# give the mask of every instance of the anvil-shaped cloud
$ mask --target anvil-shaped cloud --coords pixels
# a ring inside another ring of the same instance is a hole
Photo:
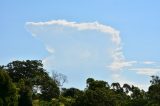
[[[89,68],[90,67],[96,67],[99,65],[103,67],[107,67],[106,66],[112,70],[119,70],[127,66],[129,66],[134,62],[126,62],[124,57],[123,54],[121,44],[121,39],[118,31],[113,28],[112,27],[100,24],[98,22],[88,23],[82,23],[70,22],[63,20],[53,20],[55,21],[41,22],[28,22],[26,23],[27,27],[27,29],[31,32],[33,36],[37,37],[41,40],[43,41],[46,46],[46,50],[51,54],[52,59],[51,60],[48,56],[44,61],[45,65],[47,65],[51,63],[55,63],[50,66],[59,67],[74,67],[76,68],[85,66]],[[53,62],[48,62],[51,61]]]
[[[50,70],[55,70],[61,72],[65,74],[69,77],[69,80],[79,80],[80,86],[82,83],[88,77],[105,78],[107,73],[112,72],[112,73],[116,73],[121,70],[127,67],[131,67],[132,65],[136,63],[136,61],[126,61],[125,57],[123,54],[120,34],[117,30],[109,26],[98,23],[99,22],[85,23],[69,22],[65,20],[52,20],[54,21],[42,22],[27,22],[26,25],[27,30],[32,33],[32,35],[42,41],[46,47],[46,51],[47,50],[49,54],[43,61],[45,67]],[[75,85],[77,84],[72,84]]]

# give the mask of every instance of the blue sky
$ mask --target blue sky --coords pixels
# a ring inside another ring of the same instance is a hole
[[[160,75],[160,41],[159,43],[160,35],[160,6],[159,8],[160,2],[159,0],[150,1],[152,0],[135,0],[131,1],[127,0],[93,0],[95,1],[87,0],[81,0],[77,1],[73,0],[47,0],[43,1],[37,0],[18,0],[14,1],[8,0],[0,0],[0,46],[1,50],[0,55],[0,64],[6,64],[11,61],[15,60],[38,59],[43,60],[48,71],[54,70],[66,74],[68,77],[69,82],[64,86],[69,87],[73,86],[81,88],[85,88],[85,81],[87,77],[93,77],[96,79],[101,79],[109,82],[118,81],[122,83],[126,83],[135,84],[145,89],[149,85],[150,75],[155,74]],[[120,45],[118,45],[112,40],[113,36],[113,32],[117,32],[116,31],[120,33],[116,35],[121,39]],[[109,26],[112,33],[104,33],[101,29],[100,25],[105,26],[105,30],[109,30]],[[83,22],[88,29],[78,30]],[[37,24],[37,26],[31,25],[26,23],[31,22]],[[116,53],[119,54],[118,59],[114,59]],[[39,22],[42,22],[44,26],[40,26]],[[60,35],[56,38],[51,35]],[[46,22],[51,23],[51,26],[47,25]],[[71,27],[72,22],[76,22],[72,25],[76,27]],[[91,27],[97,27],[94,29],[89,29]],[[32,29],[37,30],[36,34]],[[71,36],[65,36],[66,33]],[[115,53],[111,54],[109,53],[115,51]],[[82,61],[79,60],[88,57]],[[64,26],[64,22],[68,24]],[[59,30],[63,30],[61,34]],[[88,24],[92,24],[89,27]],[[48,30],[46,34],[45,30]],[[69,65],[69,61],[72,65]],[[118,63],[124,63],[122,64],[116,64]],[[56,33],[56,28],[58,29]]]

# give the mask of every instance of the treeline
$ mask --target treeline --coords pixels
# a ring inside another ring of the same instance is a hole
[[[96,80],[92,78],[88,78],[86,81],[86,87],[84,90],[80,90],[77,88],[62,88],[63,85],[67,80],[66,76],[60,73],[53,72],[51,77],[43,67],[42,61],[38,60],[27,60],[25,61],[14,61],[9,63],[5,65],[0,66],[0,106],[160,106],[160,78],[157,76],[152,76],[151,83],[149,87],[147,92],[133,85],[125,84],[121,85],[117,82],[115,82],[110,85],[105,81],[100,80]]]

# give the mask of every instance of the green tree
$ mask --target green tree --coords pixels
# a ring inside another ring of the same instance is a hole
[[[92,78],[88,78],[86,82],[87,83],[87,87],[84,92],[85,93],[81,93],[83,94],[79,95],[78,99],[77,97],[73,106],[113,106],[115,102],[115,101],[116,100],[112,99],[112,95],[114,95],[114,92],[113,91],[108,88],[110,88],[107,82],[100,80],[95,80]]]
[[[29,87],[27,83],[26,85],[26,82],[22,79],[21,79],[18,84],[19,92],[20,97],[19,98],[19,104],[17,105],[22,106],[32,106],[32,92],[30,86]]]
[[[0,102],[1,106],[17,106],[18,104],[18,98],[17,91],[16,87],[14,83],[12,83],[12,81],[8,74],[4,70],[0,69]]]
[[[13,82],[17,82],[18,84],[19,80],[23,79],[24,81],[28,80],[26,81],[30,80],[31,81],[33,85],[37,85],[37,84],[41,83],[42,77],[48,77],[48,76],[47,72],[43,69],[43,65],[41,60],[28,60],[24,61],[15,61],[11,62],[5,66],[5,68],[8,72],[13,81]]]
[[[150,86],[148,91],[150,102],[150,106],[151,104],[156,106],[160,106],[160,78],[157,76],[152,76],[152,80],[149,82],[151,82],[151,86]]]
[[[40,60],[27,60],[25,61],[15,61],[11,62],[5,66],[5,68],[13,80],[14,82],[18,84],[21,80],[23,80],[25,85],[21,88],[19,93],[22,95],[26,95],[26,99],[30,94],[33,94],[33,97],[39,97],[38,91],[39,93],[40,91],[40,96],[44,98],[46,101],[45,97],[51,99],[51,97],[57,97],[59,94],[59,90],[58,86],[52,78],[51,80],[51,78],[43,67],[42,61]],[[20,97],[22,97],[21,95]],[[28,100],[30,100],[29,98]]]
[[[155,85],[160,84],[160,80],[159,76],[151,76],[152,78],[151,82],[150,80],[151,85]]]
[[[130,92],[131,91],[130,99],[127,101],[126,105],[127,104],[126,106],[146,106],[148,102],[147,97],[147,96],[144,90],[140,90],[139,88],[132,85]],[[130,90],[130,87],[129,88]]]
[[[87,84],[87,88],[91,90],[95,90],[97,88],[108,88],[109,90],[109,86],[108,82],[100,80],[95,80],[92,78],[88,78],[86,82]]]
[[[62,96],[67,97],[69,97],[76,98],[83,93],[82,91],[76,88],[67,88],[69,89],[63,88],[62,91]]]
[[[58,97],[60,93],[60,91],[57,85],[54,80],[51,79],[49,80],[48,81],[43,83],[40,88],[41,88],[41,94],[42,92],[41,97],[44,101],[45,100],[49,101],[53,98],[58,98]]]
[[[124,84],[123,87],[125,91],[126,95],[127,94],[131,91],[131,86],[127,84]]]

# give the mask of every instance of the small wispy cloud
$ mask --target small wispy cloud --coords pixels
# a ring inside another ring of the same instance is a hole
[[[117,60],[119,61],[113,61],[110,66],[108,66],[111,70],[116,71],[123,70],[125,68],[130,67],[137,62],[135,61],[123,61],[119,60],[121,61]]]
[[[112,63],[108,66],[111,70],[116,71],[122,70],[127,67],[131,67],[132,65],[138,63],[135,61],[126,61],[126,60],[123,54],[122,47],[120,48],[115,49],[112,53],[112,59],[113,59]]]
[[[53,47],[47,46],[46,45],[46,50],[50,53],[52,54],[55,53],[55,49]]]
[[[144,61],[143,64],[152,65],[150,64],[155,64],[157,62],[151,61]]]
[[[137,74],[145,75],[150,76],[158,74],[160,72],[160,68],[133,68],[128,70],[136,71]]]

